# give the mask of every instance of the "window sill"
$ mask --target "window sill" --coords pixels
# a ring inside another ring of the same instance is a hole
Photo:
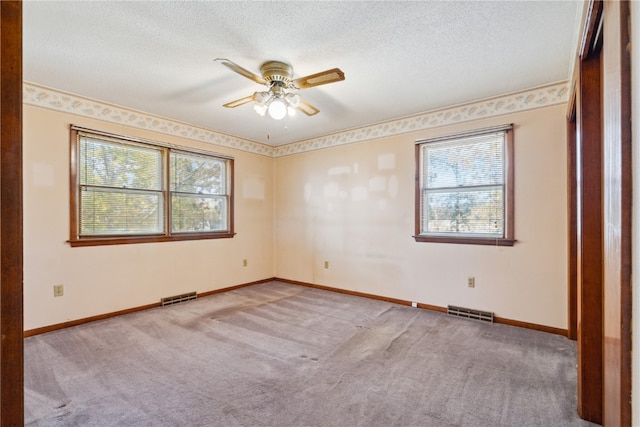
[[[135,243],[152,243],[176,241],[201,240],[229,238],[233,238],[236,233],[230,232],[220,232],[218,233],[180,234],[169,236],[138,236],[116,237],[92,237],[88,238],[72,239],[68,241],[71,247],[99,246],[104,245],[137,244]]]
[[[514,246],[516,239],[496,238],[472,237],[433,236],[420,235],[412,236],[416,242],[447,243],[458,244],[478,245],[501,246]]]

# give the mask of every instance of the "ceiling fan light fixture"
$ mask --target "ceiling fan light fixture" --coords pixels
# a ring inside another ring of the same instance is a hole
[[[251,95],[222,105],[227,108],[234,108],[254,101],[254,109],[260,116],[264,116],[268,111],[270,117],[276,120],[281,120],[288,115],[292,116],[296,114],[296,108],[308,116],[312,116],[320,112],[316,107],[301,99],[297,92],[299,90],[344,80],[344,74],[338,67],[295,79],[292,78],[293,70],[290,65],[279,61],[267,61],[260,66],[261,76],[254,73],[227,59],[217,57],[214,61],[219,61],[234,72],[255,82],[268,87],[266,91],[255,92]]]
[[[280,120],[284,118],[287,114],[287,107],[284,101],[281,98],[277,97],[269,103],[268,110],[270,117],[276,120]]]
[[[258,115],[263,116],[264,116],[268,108],[268,106],[264,104],[260,104],[256,103],[255,105],[254,103],[254,109]]]
[[[300,103],[301,98],[299,94],[290,92],[285,95],[285,100],[290,107],[296,108]]]
[[[254,100],[256,104],[261,105],[267,105],[268,101],[271,96],[270,92],[265,91],[261,91],[263,92],[255,92],[254,95]]]

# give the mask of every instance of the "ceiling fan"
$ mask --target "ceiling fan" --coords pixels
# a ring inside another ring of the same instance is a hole
[[[217,58],[213,61],[218,61],[235,72],[259,84],[267,86],[267,90],[256,92],[249,96],[222,105],[228,108],[234,108],[253,101],[255,111],[263,117],[267,111],[271,117],[277,120],[284,118],[287,114],[292,115],[296,109],[309,116],[319,113],[319,109],[307,102],[301,99],[297,91],[308,88],[344,80],[344,74],[339,68],[335,68],[298,78],[293,79],[293,70],[290,65],[279,61],[267,61],[260,66],[261,77],[227,59]]]

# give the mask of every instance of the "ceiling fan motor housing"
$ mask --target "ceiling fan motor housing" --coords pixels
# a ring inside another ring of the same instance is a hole
[[[285,63],[277,61],[268,61],[261,65],[260,70],[264,79],[271,85],[271,84],[279,82],[281,86],[288,87],[292,81],[292,77],[293,71],[291,66]]]

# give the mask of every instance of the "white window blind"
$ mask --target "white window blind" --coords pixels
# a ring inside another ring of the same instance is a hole
[[[221,238],[233,237],[233,158],[196,149],[174,146],[170,144],[111,134],[72,126],[71,151],[71,175],[75,188],[71,194],[71,234],[70,243],[74,246],[81,246]]]
[[[460,236],[502,238],[505,236],[505,135],[508,128],[504,128],[424,142],[420,145],[420,231],[420,235]]]
[[[79,236],[100,235],[129,235],[162,233],[164,220],[162,173],[162,151],[157,149],[84,136],[80,138],[79,153],[80,204],[82,208],[79,217]]]

